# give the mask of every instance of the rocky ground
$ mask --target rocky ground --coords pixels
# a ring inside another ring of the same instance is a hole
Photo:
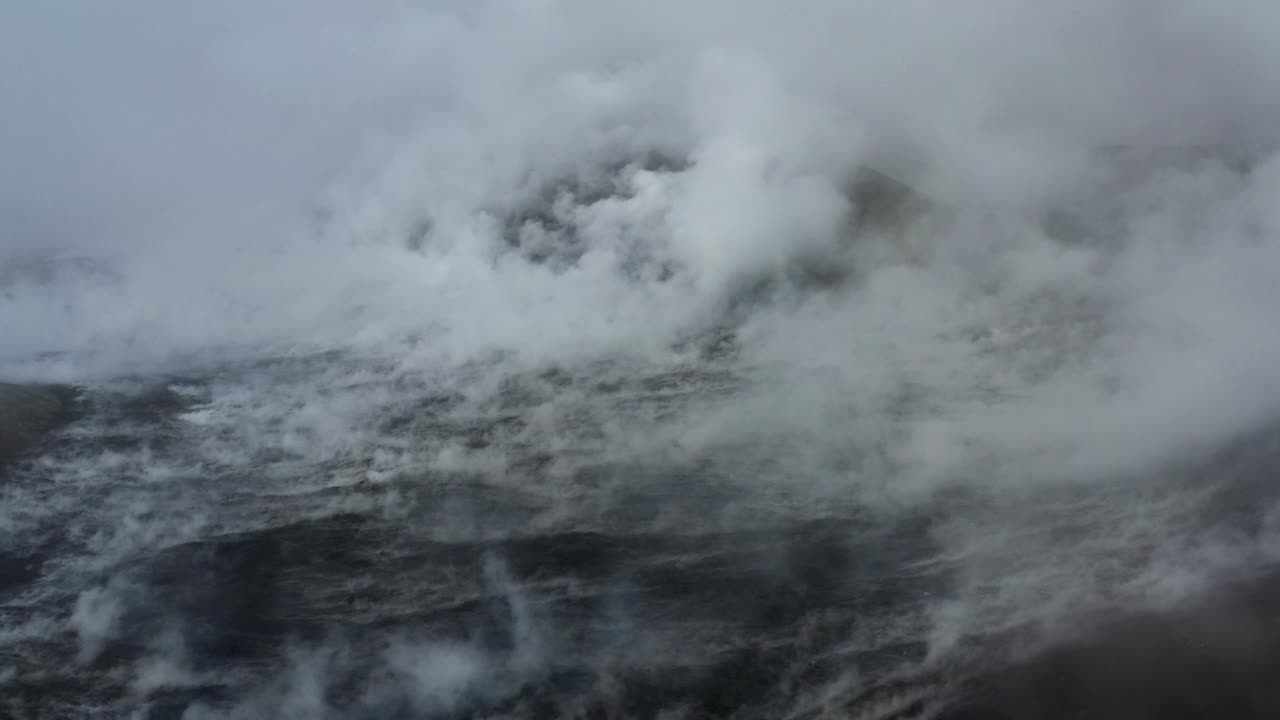
[[[504,474],[522,473],[522,482],[495,486],[461,476],[311,484],[299,478],[342,474],[342,462],[298,465],[278,456],[235,468],[216,468],[205,459],[198,474],[151,485],[121,458],[161,464],[197,450],[184,420],[218,381],[181,377],[166,384],[82,391],[3,386],[9,462],[8,498],[32,503],[27,515],[9,514],[0,566],[0,601],[5,611],[1,713],[9,717],[724,718],[990,719],[1132,718],[1274,717],[1278,707],[1268,680],[1280,666],[1275,579],[1257,566],[1166,608],[1096,605],[1051,635],[1028,628],[970,634],[938,653],[931,640],[938,604],[963,594],[964,564],[947,563],[939,529],[961,507],[954,498],[888,518],[838,506],[822,516],[756,517],[725,526],[654,522],[657,505],[705,515],[723,501],[695,469],[669,468],[645,481],[642,467],[577,467],[572,483],[587,493],[609,473],[629,473],[640,493],[596,518],[550,519],[537,491],[555,458],[534,452],[509,459]],[[1262,432],[1206,459],[1226,481],[1198,510],[1200,531],[1266,534],[1254,501],[1268,493],[1276,439]],[[500,415],[484,419],[456,415],[445,398],[420,397],[387,423],[396,433],[458,440],[477,451],[512,440],[530,417],[510,386]],[[592,390],[672,409],[681,382],[708,393],[724,377],[667,374]],[[94,464],[89,477],[69,477],[77,462],[111,456],[116,465]],[[552,374],[537,380],[536,388],[568,387],[582,379]]]

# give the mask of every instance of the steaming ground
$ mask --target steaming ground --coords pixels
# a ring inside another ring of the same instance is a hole
[[[10,168],[0,175],[0,380],[73,385],[76,400],[60,427],[13,463],[0,488],[0,714],[18,717],[344,718],[859,718],[1274,717],[1276,560],[1280,539],[1275,491],[1280,225],[1275,11],[1256,3],[1077,3],[1070,14],[1041,4],[956,2],[928,14],[861,3],[659,3],[642,12],[587,3],[267,4],[194,10],[135,0],[106,14],[55,5],[3,10],[0,77],[16,91],[0,125]]]

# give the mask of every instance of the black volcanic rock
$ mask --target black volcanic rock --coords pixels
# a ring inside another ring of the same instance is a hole
[[[71,410],[72,392],[70,388],[55,386],[41,386],[0,383],[0,476],[17,456],[41,440],[46,434],[68,418]]]
[[[1199,720],[1205,718],[1263,719],[1280,717],[1280,697],[1274,691],[1276,677],[1280,674],[1280,578],[1274,577],[1222,589],[1189,607],[1172,611],[1129,614],[1107,619],[1079,635],[1012,664],[987,672],[972,682],[959,703],[942,720],[1064,720],[1080,718],[1095,720]]]

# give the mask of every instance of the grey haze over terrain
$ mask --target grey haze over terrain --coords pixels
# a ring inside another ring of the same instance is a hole
[[[1272,637],[1280,507],[1273,485],[1280,390],[1280,145],[1280,5],[1251,0],[685,2],[284,0],[196,5],[136,0],[97,5],[57,1],[0,6],[0,672],[0,714],[18,717],[839,718],[1273,717],[1277,702],[1261,689],[1280,662]]]

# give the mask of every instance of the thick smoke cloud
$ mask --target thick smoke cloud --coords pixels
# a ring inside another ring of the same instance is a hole
[[[235,353],[347,348],[433,369],[500,352],[517,368],[619,355],[668,356],[677,342],[731,322],[763,388],[679,431],[688,453],[747,437],[770,438],[817,478],[852,484],[833,469],[874,455],[898,494],[954,477],[1075,478],[1130,474],[1243,430],[1274,412],[1280,375],[1269,361],[1279,342],[1271,325],[1280,220],[1271,204],[1280,176],[1269,150],[1280,113],[1278,13],[1263,2],[897,3],[664,2],[640,7],[548,0],[513,3],[265,3],[197,8],[134,0],[102,9],[55,2],[4,9],[3,213],[6,225],[0,245],[4,366],[15,376],[82,379]],[[850,177],[869,164],[927,194],[946,218],[896,240],[851,232]],[[834,292],[814,292],[796,266],[844,280]],[[1224,147],[1247,160],[1248,172],[1214,154]],[[1076,218],[1065,234],[1044,220],[1057,214]],[[1179,148],[1210,149],[1196,161]]]
[[[194,9],[138,0],[98,9],[59,2],[5,9],[4,218],[6,358],[44,351],[95,349],[107,373],[136,360],[235,344],[333,342],[359,326],[372,341],[432,326],[492,325],[493,337],[467,340],[509,346],[528,340],[494,315],[519,314],[521,327],[557,323],[576,306],[615,306],[615,326],[647,316],[655,305],[689,317],[734,279],[829,243],[845,207],[836,185],[863,158],[901,167],[916,183],[956,200],[1019,208],[1047,203],[1089,179],[1090,152],[1103,145],[1267,142],[1278,114],[1273,9],[1257,2],[1205,3],[865,3],[659,3],[642,9],[577,2],[317,4],[279,1]],[[558,282],[493,261],[500,217],[545,182],[656,150],[692,164],[685,173],[631,178],[633,197],[614,212],[595,207],[579,276]],[[612,271],[619,224],[630,241],[687,267],[694,291],[618,289]],[[92,258],[92,263],[61,264],[52,283],[33,288],[28,267],[52,255]],[[402,257],[403,238],[433,227],[429,259]],[[616,344],[634,334],[593,327]]]

